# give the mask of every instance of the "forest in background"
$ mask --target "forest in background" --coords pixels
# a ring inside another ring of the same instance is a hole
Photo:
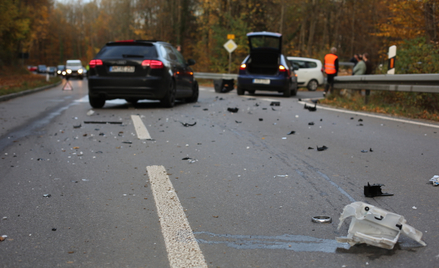
[[[235,34],[238,47],[232,54],[232,73],[236,73],[241,62],[248,53],[246,33],[257,31],[267,31],[283,33],[283,51],[285,55],[317,58],[321,60],[333,45],[337,48],[340,61],[348,61],[356,53],[368,52],[375,66],[386,62],[388,46],[397,45],[397,73],[430,73],[439,71],[439,17],[438,0],[231,0],[100,0],[59,2],[52,0],[1,0],[0,6],[0,65],[35,65],[39,64],[54,65],[62,64],[68,59],[81,59],[86,65],[107,41],[134,39],[157,40],[166,41],[176,46],[181,45],[183,56],[197,60],[194,71],[211,72],[228,72],[228,53],[222,46],[227,40],[227,34]],[[28,53],[29,59],[19,59],[20,53]]]

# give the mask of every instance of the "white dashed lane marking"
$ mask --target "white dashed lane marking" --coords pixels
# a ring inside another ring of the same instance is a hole
[[[172,268],[189,267],[207,267],[206,261],[197,241],[196,240],[185,214],[182,206],[164,167],[162,166],[146,166],[149,177],[151,186],[157,209],[157,211],[167,251],[169,263]]]
[[[143,123],[139,115],[131,115],[132,120],[138,137],[141,140],[151,140],[151,137],[147,129]]]

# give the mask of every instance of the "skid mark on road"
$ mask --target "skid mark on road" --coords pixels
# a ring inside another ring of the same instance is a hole
[[[215,234],[208,232],[196,232],[193,234],[197,235],[197,242],[205,244],[225,244],[229,247],[237,249],[272,249],[291,250],[297,252],[314,252],[335,253],[338,248],[350,249],[348,243],[340,243],[335,240],[327,239],[322,239],[308,236],[298,235],[291,235],[287,234],[276,236],[248,235]]]
[[[139,115],[131,115],[132,120],[138,137],[141,140],[151,140],[151,137],[147,129],[143,123]]]
[[[159,219],[168,255],[168,259],[172,268],[183,267],[207,267],[204,256],[197,242],[184,212],[181,204],[164,167],[162,166],[147,166],[146,168],[148,173],[157,209]]]

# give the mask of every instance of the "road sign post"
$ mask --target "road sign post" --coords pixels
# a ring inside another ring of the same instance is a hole
[[[230,74],[231,68],[231,54],[237,47],[236,43],[231,39],[230,39],[223,45],[225,49],[229,52],[229,69],[228,73]]]
[[[388,58],[388,70],[387,74],[395,74],[395,68],[396,52],[397,48],[394,44],[393,46],[389,47]]]

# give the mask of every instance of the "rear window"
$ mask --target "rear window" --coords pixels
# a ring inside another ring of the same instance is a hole
[[[116,45],[106,46],[98,53],[96,57],[105,58],[134,58],[138,57],[149,58],[157,58],[157,53],[155,47],[152,45],[129,45],[123,44],[125,45]]]
[[[255,36],[250,38],[251,42],[251,48],[253,49],[266,48],[279,50],[280,46],[280,38],[276,37],[266,36]]]
[[[293,60],[289,62],[290,63],[299,67],[299,69],[316,68],[317,68],[317,63],[309,61]]]

